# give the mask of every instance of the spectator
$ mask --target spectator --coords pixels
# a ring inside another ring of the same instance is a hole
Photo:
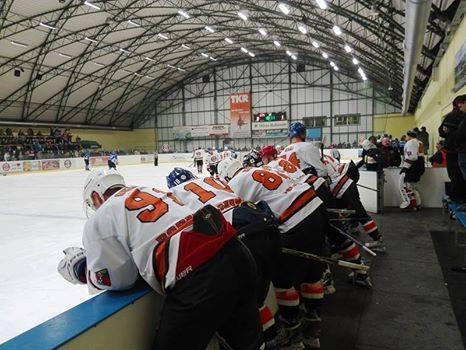
[[[34,136],[34,132],[33,132],[32,128],[28,128],[27,131],[27,136]]]
[[[451,183],[450,189],[448,194],[451,200],[461,202],[466,200],[466,182],[463,177],[458,161],[458,155],[457,136],[459,127],[464,118],[463,114],[459,107],[463,108],[466,99],[464,94],[456,97],[453,101],[453,110],[446,115],[438,130],[439,131],[439,135],[445,139],[444,146],[446,153],[447,170]]]
[[[5,132],[7,136],[12,136],[12,130],[9,128],[7,128]]]
[[[397,148],[393,146],[388,137],[384,137],[381,142],[381,144],[379,148],[380,153],[383,164],[383,168],[392,167],[398,167],[401,163],[401,156]]]
[[[429,149],[429,135],[427,131],[426,132],[426,127],[423,126],[419,132],[418,131],[418,135],[417,139],[423,143],[424,147],[424,154],[427,154]]]
[[[369,140],[374,138],[372,137],[368,140],[364,140],[361,144],[363,151],[361,155],[362,159],[358,162],[357,167],[359,168],[364,165],[368,171],[381,171],[383,164],[383,162],[380,155],[380,151],[374,143]]]
[[[459,126],[458,131],[456,137],[456,144],[458,148],[458,163],[464,179],[466,182],[466,95],[461,95],[457,101],[458,110],[462,113],[462,120]]]
[[[4,161],[6,162],[10,161],[10,154],[8,149],[7,149],[4,154]]]
[[[442,167],[446,167],[446,155],[447,153],[443,146],[443,141],[439,141],[436,145],[436,150],[437,150],[434,155],[429,158],[429,162],[431,163],[434,168]]]

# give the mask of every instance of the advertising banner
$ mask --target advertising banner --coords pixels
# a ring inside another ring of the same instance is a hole
[[[59,160],[42,160],[41,162],[42,166],[42,170],[55,170],[60,168],[60,164]]]
[[[103,165],[107,165],[108,163],[108,156],[100,156],[96,157],[90,157],[90,163],[92,166]]]
[[[271,130],[284,129],[288,129],[288,121],[284,120],[284,121],[263,122],[253,122],[252,125],[252,130]]]
[[[312,141],[322,141],[322,128],[310,128],[308,129],[307,130],[307,136],[306,134],[307,139],[311,140]]]
[[[33,160],[29,161],[24,161],[23,164],[23,169],[25,172],[30,171],[37,171],[41,170],[41,162],[38,160]]]
[[[22,172],[23,170],[23,162],[5,162],[1,164],[1,172],[7,173],[10,172]]]
[[[251,93],[238,93],[236,94],[230,94],[230,113],[231,125],[230,123],[231,132],[230,134],[232,138],[245,138],[251,136]]]
[[[177,126],[173,128],[174,132],[174,140],[188,140],[194,138],[203,138],[211,136],[224,136],[229,134],[229,125],[202,125],[198,126]]]
[[[253,130],[252,135],[253,138],[286,138],[288,135],[288,129],[278,129],[276,130]]]
[[[462,88],[466,83],[466,41],[461,47],[457,53],[456,55],[455,62],[455,66],[454,70],[455,76],[455,83],[454,90],[455,92]]]

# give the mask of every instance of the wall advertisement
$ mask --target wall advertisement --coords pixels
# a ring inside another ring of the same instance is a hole
[[[455,77],[455,83],[454,90],[455,92],[462,88],[462,87],[466,85],[466,41],[461,47],[457,53],[457,55],[456,53],[454,73]]]
[[[177,126],[173,128],[174,134],[174,140],[188,140],[194,138],[203,138],[211,136],[227,136],[229,133],[229,125],[202,125],[198,126]]]
[[[253,122],[252,125],[252,130],[273,130],[288,129],[288,121],[284,120],[284,121],[261,122]]]
[[[251,93],[237,93],[230,95],[230,116],[231,122],[230,126],[231,130],[230,134],[232,138],[246,138],[251,136]]]
[[[42,170],[55,170],[60,168],[60,161],[58,160],[42,160],[41,162],[42,166]]]

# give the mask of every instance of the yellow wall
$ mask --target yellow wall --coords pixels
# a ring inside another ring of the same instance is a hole
[[[432,150],[439,137],[437,130],[441,122],[443,116],[452,110],[451,104],[454,97],[462,94],[466,94],[466,86],[462,87],[459,91],[453,93],[454,81],[454,76],[455,58],[457,53],[461,47],[466,41],[466,17],[464,17],[439,64],[437,74],[437,81],[431,80],[419,104],[415,113],[415,122],[418,127],[425,126],[430,135],[430,146]]]
[[[384,133],[391,135],[395,138],[400,138],[401,136],[406,134],[406,131],[413,128],[415,124],[415,120],[414,116],[403,116],[399,114],[390,114],[386,115],[374,115],[374,128],[373,135],[385,134]]]

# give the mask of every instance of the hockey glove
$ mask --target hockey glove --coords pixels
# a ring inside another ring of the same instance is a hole
[[[81,248],[77,247],[68,247],[62,252],[66,255],[59,263],[57,269],[61,276],[68,281],[73,284],[86,284],[86,261],[85,250]]]

